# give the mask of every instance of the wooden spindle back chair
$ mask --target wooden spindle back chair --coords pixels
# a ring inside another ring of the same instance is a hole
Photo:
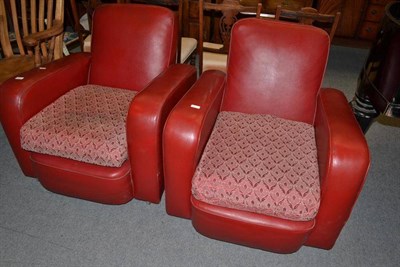
[[[199,42],[198,46],[199,62],[199,71],[201,74],[204,70],[211,69],[219,69],[225,72],[226,66],[226,56],[229,50],[230,36],[233,25],[238,19],[240,14],[254,14],[255,17],[259,18],[261,13],[262,5],[260,2],[255,6],[242,6],[238,0],[223,0],[223,2],[219,4],[212,3],[199,0]],[[204,42],[205,28],[205,23],[204,12],[211,11],[215,13],[221,13],[222,15],[219,19],[219,37],[221,41],[221,44],[217,44],[208,42]],[[216,57],[209,53],[213,53]],[[208,66],[203,69],[206,64]],[[206,51],[206,54],[202,53]]]
[[[328,32],[331,42],[334,36],[340,19],[341,14],[339,11],[335,14],[325,14],[319,13],[317,9],[310,7],[304,7],[299,10],[293,11],[295,10],[283,9],[279,4],[276,9],[275,18],[277,20],[284,20],[297,22],[303,24],[316,26],[322,28]]]
[[[22,0],[18,1],[14,0],[0,0],[0,36],[2,52],[2,59],[0,63],[1,72],[0,77],[0,84],[5,80],[20,73],[45,64],[51,61],[62,57],[63,30],[64,12],[64,0]]]

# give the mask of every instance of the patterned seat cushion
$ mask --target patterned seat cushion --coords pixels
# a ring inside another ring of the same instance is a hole
[[[295,221],[307,221],[314,218],[319,208],[320,194],[319,174],[314,130],[312,125],[300,122],[291,121],[268,115],[246,114],[235,112],[221,112],[218,116],[216,123],[199,163],[192,181],[192,194],[196,199],[219,206],[259,213]]]
[[[63,157],[79,161],[103,166],[118,167],[127,159],[126,120],[130,103],[137,92],[128,90],[92,85],[84,85],[70,91],[48,106],[25,123],[21,129],[21,144],[23,149],[40,153]]]

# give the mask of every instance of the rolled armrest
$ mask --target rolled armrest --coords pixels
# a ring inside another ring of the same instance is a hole
[[[168,214],[180,217],[187,218],[191,218],[191,206],[190,202],[192,178],[202,152],[209,137],[220,109],[225,82],[225,74],[219,71],[206,71],[173,110],[167,120],[164,131],[163,141],[165,188],[165,193],[166,209]]]
[[[364,136],[343,93],[334,89],[323,89],[318,97],[317,112],[315,121],[316,139],[317,145],[321,187],[321,199],[320,208],[316,220],[316,225],[307,242],[308,245],[329,249],[333,246],[340,232],[347,220],[362,188],[366,177],[370,162],[369,150]]]
[[[130,107],[127,120],[128,152],[131,164],[135,198],[142,199],[156,203],[160,201],[164,186],[163,180],[162,163],[162,133],[165,122],[171,110],[182,97],[196,81],[196,70],[193,66],[177,64],[169,68],[135,96]]]
[[[90,62],[90,54],[81,53],[66,57],[46,65],[45,69],[39,68],[20,74],[18,79],[12,78],[4,82],[0,87],[0,119],[11,146],[25,175],[30,176],[34,176],[29,157],[29,153],[21,149],[20,142],[20,129],[25,122],[62,95],[74,88],[87,82]]]

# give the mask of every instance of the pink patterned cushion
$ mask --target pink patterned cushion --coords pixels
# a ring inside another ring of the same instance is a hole
[[[215,125],[192,181],[192,193],[196,199],[219,206],[254,212],[296,221],[307,221],[313,219],[318,211],[320,198],[320,189],[316,146],[313,126],[305,123],[286,120],[268,115],[246,114],[235,112],[220,112]]]
[[[23,149],[40,153],[63,157],[83,162],[104,166],[119,167],[127,158],[126,123],[126,118],[131,101],[137,92],[123,89],[119,89],[94,85],[84,85],[70,91],[48,106],[25,123],[21,129],[21,144]]]

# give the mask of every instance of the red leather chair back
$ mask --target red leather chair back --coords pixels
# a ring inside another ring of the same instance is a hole
[[[327,61],[329,48],[329,37],[326,32],[315,27],[283,22],[270,21],[257,19],[244,19],[235,24],[233,28],[227,71],[227,86],[223,101],[222,110],[249,113],[271,114],[283,118],[313,124],[316,109],[317,95],[321,85]]]
[[[174,13],[170,10],[165,8],[155,6],[134,4],[126,5],[113,4],[111,8],[103,8],[105,5],[98,7],[94,13],[92,35],[92,45],[91,49],[92,57],[92,63],[89,80],[89,83],[140,91],[153,79],[166,69],[170,65],[175,62],[176,58],[178,31],[178,20]]]

